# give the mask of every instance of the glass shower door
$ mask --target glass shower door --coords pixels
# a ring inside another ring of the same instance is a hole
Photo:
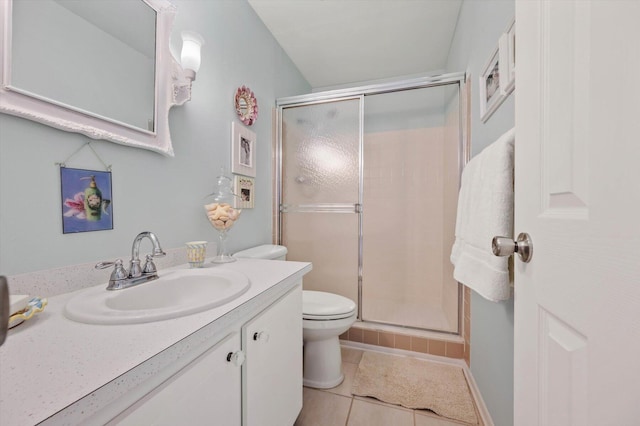
[[[363,234],[361,319],[365,321],[454,333],[458,332],[459,287],[453,276],[449,255],[453,243],[459,178],[460,145],[459,115],[459,85],[452,84],[440,86],[370,95],[364,98],[364,133],[363,157],[364,171],[363,194]]]
[[[304,285],[305,290],[326,291],[342,295],[358,302],[358,292],[360,239],[361,133],[361,97],[289,107],[282,107],[281,140],[282,165],[280,205],[280,225],[281,241],[288,249],[288,260],[308,261],[313,263],[313,270],[305,276]]]

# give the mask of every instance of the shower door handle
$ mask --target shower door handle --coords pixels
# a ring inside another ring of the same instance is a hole
[[[328,213],[362,213],[362,205],[357,203],[354,204],[350,203],[326,203],[304,204],[288,204],[284,203],[279,206],[280,213],[317,213],[321,212]]]
[[[509,256],[517,253],[523,263],[529,263],[533,253],[533,248],[531,238],[528,233],[520,233],[516,241],[508,237],[501,237],[497,236],[492,239],[492,251],[495,256]]]

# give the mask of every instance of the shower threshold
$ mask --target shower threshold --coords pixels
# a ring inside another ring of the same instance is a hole
[[[445,333],[364,321],[357,321],[349,330],[341,335],[340,339],[344,342],[372,345],[389,348],[396,350],[409,351],[464,360],[469,364],[469,353],[463,337],[457,334]]]

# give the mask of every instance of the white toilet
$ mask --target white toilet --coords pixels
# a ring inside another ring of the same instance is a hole
[[[303,291],[303,325],[304,359],[303,384],[309,387],[326,389],[338,386],[343,380],[341,356],[339,341],[339,336],[350,328],[355,321],[357,316],[356,304],[348,298],[332,293],[313,291]],[[256,258],[278,260],[286,260],[287,247],[275,245],[262,245],[235,253],[233,257],[244,258]]]

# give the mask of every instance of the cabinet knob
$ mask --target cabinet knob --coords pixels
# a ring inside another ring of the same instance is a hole
[[[227,355],[227,362],[231,362],[234,365],[238,367],[242,365],[245,361],[245,357],[244,352],[240,350],[241,351],[233,352],[229,352]]]
[[[253,340],[255,341],[259,341],[265,343],[267,343],[268,342],[270,337],[268,333],[264,331],[260,331],[262,332],[255,332],[253,336]]]

